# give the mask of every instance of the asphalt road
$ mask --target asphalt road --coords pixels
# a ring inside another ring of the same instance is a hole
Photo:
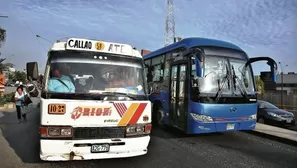
[[[194,136],[188,136],[169,130],[154,129],[150,145],[148,154],[143,156],[123,159],[96,160],[90,161],[54,162],[43,162],[39,160],[38,131],[38,125],[39,117],[37,108],[35,108],[28,115],[28,121],[18,124],[16,122],[16,113],[0,113],[0,159],[0,167],[5,168],[24,167],[45,168],[50,167],[54,168],[75,167],[79,168],[88,167],[98,167],[102,166],[110,168],[114,167],[129,168],[135,167],[140,168],[164,168],[168,167],[177,168],[188,167],[197,168],[201,167],[206,168],[253,168],[272,168],[277,167],[282,168],[289,167],[296,168],[297,162],[297,147],[291,146],[260,137],[242,132],[237,132],[221,134],[217,134]]]

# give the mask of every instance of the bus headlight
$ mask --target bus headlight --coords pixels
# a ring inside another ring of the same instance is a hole
[[[134,136],[147,135],[151,133],[151,124],[147,124],[145,125],[135,125],[127,126],[126,129],[126,136]]]
[[[68,138],[72,137],[72,127],[63,126],[59,127],[61,126],[41,126],[40,129],[40,133],[41,137],[46,138],[64,138],[68,137]]]
[[[250,115],[248,119],[249,120],[256,120],[257,116],[255,113],[254,115]]]
[[[200,122],[213,122],[213,118],[209,116],[205,115],[201,115],[194,113],[190,113],[190,114],[195,121]]]

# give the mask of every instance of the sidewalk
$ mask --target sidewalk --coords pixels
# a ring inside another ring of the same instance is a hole
[[[290,141],[297,144],[297,132],[295,131],[290,130],[276,127],[268,125],[257,123],[254,132],[258,132],[259,133],[264,134],[278,138],[283,140]]]

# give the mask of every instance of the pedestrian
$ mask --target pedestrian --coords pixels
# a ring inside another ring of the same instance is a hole
[[[27,96],[26,88],[22,83],[21,81],[19,87],[21,87],[25,96]]]
[[[19,86],[18,88],[17,86],[17,89],[15,93],[15,102],[17,113],[18,124],[19,123],[21,123],[21,118],[22,116],[25,120],[26,118],[26,114],[23,114],[21,113],[22,109],[21,111],[24,101],[25,103],[25,93],[23,92],[23,88]]]

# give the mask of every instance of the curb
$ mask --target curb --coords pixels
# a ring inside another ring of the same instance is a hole
[[[254,131],[243,131],[246,133],[254,135],[265,138],[275,141],[282,143],[284,143],[289,145],[296,146],[297,148],[297,141],[287,138],[278,136],[265,133],[256,131],[257,130],[252,130]]]
[[[16,108],[11,108],[13,109],[1,109],[0,112],[3,113],[7,113],[16,112]]]

